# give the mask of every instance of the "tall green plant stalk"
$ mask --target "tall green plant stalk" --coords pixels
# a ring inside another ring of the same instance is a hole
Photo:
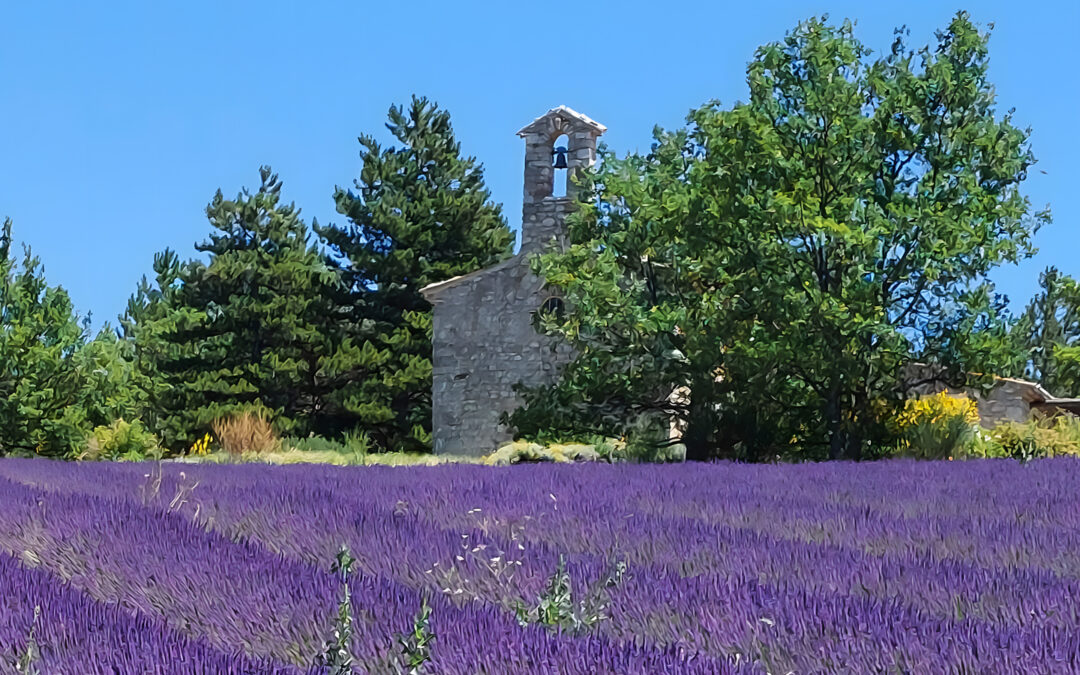
[[[33,616],[33,618],[25,649],[20,657],[16,666],[17,672],[26,675],[40,675],[36,665],[40,660],[40,650],[36,641],[35,632],[40,616],[40,606],[35,606]]]
[[[431,609],[425,596],[422,600],[421,610],[414,620],[412,632],[406,635],[398,635],[398,641],[402,648],[402,653],[408,675],[419,675],[422,671],[424,664],[429,662],[431,657],[431,649],[430,644],[435,640],[435,636],[430,627],[430,621]]]
[[[343,589],[332,640],[328,643],[323,662],[328,669],[326,675],[351,675],[354,659],[351,653],[351,645],[353,618],[351,608],[351,597],[348,582],[348,577],[355,560],[351,555],[347,546],[343,544],[336,557],[332,572],[340,574]]]

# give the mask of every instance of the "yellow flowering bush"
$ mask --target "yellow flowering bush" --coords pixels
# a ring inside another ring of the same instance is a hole
[[[973,440],[979,419],[977,406],[974,400],[965,395],[954,395],[947,392],[938,393],[906,400],[901,410],[890,420],[889,429],[897,440],[897,449],[900,453],[928,459],[945,459],[964,454],[967,446]]]
[[[976,424],[979,420],[976,402],[966,395],[954,395],[947,392],[940,392],[932,395],[909,399],[905,402],[903,410],[894,418],[895,427],[901,431],[925,423],[939,423],[951,418],[958,417],[968,424]]]

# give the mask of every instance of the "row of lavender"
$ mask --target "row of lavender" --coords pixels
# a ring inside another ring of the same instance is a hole
[[[315,564],[271,550],[255,537],[216,531],[212,522],[195,518],[195,492],[184,476],[155,475],[150,467],[82,466],[16,461],[2,463],[7,478],[0,479],[0,549],[19,558],[42,582],[27,588],[17,603],[4,606],[0,648],[5,664],[13,664],[26,649],[34,607],[50,607],[35,628],[41,648],[41,671],[50,673],[177,672],[321,672],[313,666],[330,634],[340,590],[327,564]],[[486,603],[456,604],[440,594],[433,599],[432,627],[440,642],[427,668],[432,672],[459,673],[547,672],[674,673],[755,672],[748,667],[730,667],[729,662],[680,650],[618,642],[601,635],[559,636],[538,627],[522,627],[503,609]],[[421,591],[377,574],[363,573],[350,578],[355,621],[352,650],[367,672],[392,672],[397,665],[395,634],[407,630],[422,602]],[[254,509],[238,517],[235,526],[286,538],[290,534]],[[132,644],[122,621],[154,628]],[[100,631],[93,617],[103,613],[116,619],[118,629]],[[78,650],[79,640],[96,642],[97,649],[89,653]],[[290,520],[297,533],[305,530],[302,521]],[[359,558],[372,554],[355,546]],[[58,603],[55,593],[67,594]]]
[[[0,500],[0,548],[31,553],[34,561],[99,603],[117,603],[224,653],[231,649],[281,664],[308,665],[328,630],[335,592],[328,566],[341,542],[353,549],[362,572],[353,595],[359,628],[354,649],[372,669],[390,657],[393,631],[406,628],[423,592],[435,594],[435,672],[505,672],[529,669],[558,672],[722,672],[732,660],[755,671],[1074,672],[1079,668],[1080,552],[1080,461],[1050,460],[1022,466],[1011,462],[834,464],[778,467],[720,465],[481,468],[458,466],[406,469],[338,469],[326,467],[191,467],[140,465],[72,465],[31,461],[0,461],[0,474],[13,483]],[[562,553],[570,553],[572,582],[579,591],[618,560],[628,564],[629,576],[611,592],[610,616],[588,635],[571,637],[515,625],[510,607],[539,593]]]

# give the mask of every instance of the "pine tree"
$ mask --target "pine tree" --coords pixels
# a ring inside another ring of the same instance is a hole
[[[341,270],[351,296],[342,302],[349,307],[348,335],[330,370],[338,382],[332,402],[358,419],[359,426],[385,448],[418,450],[430,446],[431,373],[431,307],[419,292],[426,285],[485,267],[510,253],[513,237],[497,204],[492,203],[483,178],[482,166],[472,157],[462,157],[447,112],[424,98],[413,97],[410,106],[391,106],[387,127],[401,146],[384,148],[369,134],[359,137],[363,166],[354,191],[338,188],[334,196],[338,211],[348,219],[348,225],[315,229],[342,261]]]
[[[1070,348],[1066,353],[1071,365],[1074,349],[1080,341],[1080,288],[1076,280],[1051,266],[1040,274],[1041,291],[1034,296],[1012,330],[1012,337],[1023,360],[1016,374],[1038,381],[1056,395],[1070,395],[1078,390],[1078,380],[1070,374],[1076,370],[1070,365],[1067,373],[1062,371],[1061,357],[1063,348]]]
[[[170,293],[175,293],[180,279],[181,262],[176,252],[168,248],[154,256],[153,268],[155,272],[155,279],[152,284],[145,275],[141,279],[135,293],[129,298],[125,311],[120,317],[118,335],[128,347],[131,363],[131,389],[140,418],[149,428],[161,434],[166,424],[166,419],[161,402],[166,395],[168,387],[159,368],[166,344],[159,333],[163,326],[162,320],[168,311]]]
[[[159,409],[162,417],[153,426],[171,448],[181,450],[218,418],[251,408],[268,412],[279,432],[303,434],[320,430],[323,390],[320,378],[321,361],[331,352],[328,327],[334,323],[333,311],[325,303],[338,276],[308,239],[310,235],[295,206],[280,203],[281,183],[269,167],[262,167],[260,188],[253,194],[245,190],[234,200],[226,200],[219,191],[207,208],[207,216],[215,231],[195,249],[208,254],[210,260],[179,263],[172,252],[161,253],[156,260],[157,288],[144,284],[128,306],[126,329],[134,338],[147,407]]]

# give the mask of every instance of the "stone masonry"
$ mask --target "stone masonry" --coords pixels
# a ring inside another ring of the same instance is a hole
[[[427,286],[422,292],[433,306],[433,424],[434,452],[442,454],[478,455],[488,453],[513,437],[513,431],[500,423],[500,416],[518,407],[521,401],[513,389],[516,384],[535,386],[550,383],[570,355],[564,348],[554,349],[550,340],[535,331],[534,314],[552,295],[541,280],[530,272],[529,257],[549,246],[565,245],[565,217],[574,205],[572,173],[595,162],[597,138],[606,130],[602,125],[564,106],[550,110],[517,133],[525,140],[524,193],[520,250],[515,256],[494,266]],[[564,198],[555,196],[555,140],[566,136],[567,184]]]

